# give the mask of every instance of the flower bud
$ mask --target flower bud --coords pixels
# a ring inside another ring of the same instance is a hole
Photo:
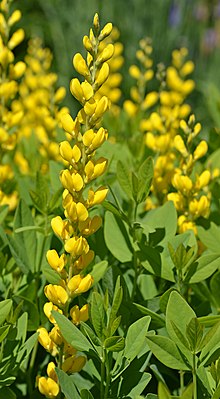
[[[61,122],[64,130],[69,133],[72,134],[72,131],[73,133],[75,127],[75,123],[72,118],[69,114],[63,114],[61,117]]]
[[[43,309],[45,314],[51,323],[56,324],[56,322],[53,316],[52,315],[52,310],[59,312],[61,314],[63,313],[62,310],[61,310],[55,305],[51,302],[47,302],[46,304],[45,302]]]
[[[107,62],[104,62],[98,73],[98,75],[95,81],[95,83],[98,89],[99,88],[100,88],[108,78],[109,76],[109,64],[108,66]]]
[[[9,18],[8,21],[9,28],[10,27],[14,24],[18,22],[21,18],[22,15],[20,10],[15,10]]]
[[[102,186],[94,192],[93,189],[89,189],[88,196],[88,201],[87,199],[88,207],[91,207],[95,205],[100,204],[104,201],[107,195],[108,191],[108,190],[106,187]]]
[[[72,321],[75,325],[79,325],[81,321],[85,322],[88,320],[89,316],[89,309],[88,304],[85,304],[80,310],[78,306],[79,305],[76,305],[70,309],[70,315],[72,319]]]
[[[74,57],[73,58],[73,65],[76,71],[80,74],[85,77],[89,77],[90,76],[88,67],[84,59],[80,53],[76,53]]]
[[[88,36],[85,35],[83,38],[83,44],[85,48],[90,54],[91,51],[91,53],[93,52],[93,48],[92,43]]]
[[[107,23],[101,31],[99,37],[99,41],[101,41],[107,37],[108,36],[109,36],[112,31],[113,25],[112,27],[112,23]]]
[[[75,78],[71,80],[70,85],[70,90],[72,94],[79,102],[83,104],[84,102],[84,97],[82,88],[80,83],[78,79],[76,78]]]
[[[107,61],[113,56],[114,52],[114,45],[110,43],[110,44],[107,45],[98,57],[97,59],[97,63],[103,63]]]
[[[11,51],[12,50],[17,46],[23,41],[25,36],[24,31],[21,27],[20,29],[19,29],[15,32],[13,34],[10,39],[8,43],[8,47]]]
[[[202,140],[198,145],[195,150],[193,154],[194,160],[197,160],[201,158],[206,154],[208,150],[208,146],[206,141],[204,140]]]

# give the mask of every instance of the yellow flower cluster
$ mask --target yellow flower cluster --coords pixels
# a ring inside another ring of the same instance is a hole
[[[21,84],[19,89],[20,99],[19,105],[23,110],[25,117],[24,116],[19,132],[19,142],[24,137],[29,138],[34,132],[39,142],[39,150],[42,157],[42,171],[46,171],[48,166],[48,160],[53,159],[57,160],[60,159],[59,152],[59,145],[56,141],[57,129],[60,124],[60,117],[63,112],[69,112],[66,108],[59,108],[59,104],[64,98],[67,92],[63,86],[56,89],[57,75],[51,71],[52,55],[49,49],[41,47],[43,46],[40,38],[31,39],[28,45],[27,53],[25,60],[27,67]],[[22,156],[22,152],[16,151],[15,161],[18,165],[23,173],[28,173],[27,164]]]
[[[203,157],[208,152],[208,146],[206,140],[201,140],[197,146],[193,150],[193,140],[201,131],[201,123],[195,123],[195,116],[191,115],[187,124],[184,119],[180,121],[180,127],[183,133],[183,137],[179,134],[174,137],[174,146],[179,154],[180,155],[179,166],[175,170],[172,180],[172,185],[176,192],[172,192],[167,195],[167,199],[173,201],[177,210],[179,215],[178,222],[179,232],[184,232],[189,229],[192,229],[197,235],[196,221],[200,216],[208,217],[210,209],[210,192],[208,188],[211,178],[211,174],[209,170],[205,170],[198,175],[195,171],[196,161]]]
[[[156,111],[151,113],[147,119],[143,119],[140,124],[141,130],[145,132],[145,141],[148,148],[157,154],[154,171],[153,190],[158,205],[162,204],[166,199],[167,193],[169,192],[174,172],[174,167],[176,160],[176,153],[174,143],[175,138],[179,131],[180,121],[189,115],[191,108],[185,101],[189,93],[193,90],[195,85],[193,79],[188,79],[188,75],[194,70],[194,64],[190,61],[186,61],[187,51],[184,47],[183,49],[173,51],[172,56],[172,64],[168,67],[166,71],[162,69],[158,73],[161,78],[161,87],[159,93],[159,103]],[[154,205],[150,199],[147,203],[147,209],[154,207]]]
[[[96,95],[100,97],[104,95],[108,97],[110,101],[114,104],[118,103],[118,102],[121,97],[121,91],[119,87],[122,80],[122,76],[120,72],[119,72],[124,62],[123,54],[123,44],[118,40],[120,36],[119,30],[115,27],[113,27],[111,34],[103,40],[100,44],[100,51],[102,51],[106,45],[112,42],[114,43],[114,52],[111,58],[107,62],[109,66],[109,76],[105,83],[104,83]]]
[[[0,192],[0,205],[7,204],[11,210],[15,208],[17,203],[17,193],[7,188],[7,183],[13,179],[13,171],[7,159],[7,154],[15,148],[17,137],[17,129],[23,117],[23,111],[16,107],[17,100],[16,99],[19,89],[19,81],[25,72],[26,66],[24,61],[14,62],[14,55],[13,50],[24,40],[24,30],[21,28],[11,34],[11,28],[21,19],[21,13],[18,9],[11,13],[10,8],[10,2],[7,0],[2,0],[0,3],[0,95],[1,99],[0,106],[0,183],[1,187]]]
[[[89,246],[87,237],[97,231],[102,223],[101,217],[97,215],[90,217],[89,212],[90,208],[102,202],[107,194],[107,188],[102,186],[94,190],[90,183],[103,174],[107,166],[107,160],[103,156],[95,160],[95,152],[107,138],[107,131],[100,124],[102,116],[109,106],[109,99],[105,96],[98,98],[97,93],[109,76],[109,67],[108,62],[114,53],[114,47],[110,43],[103,48],[99,44],[112,32],[112,23],[107,23],[101,31],[98,17],[96,13],[89,36],[84,36],[83,41],[84,46],[87,51],[86,61],[78,52],[73,59],[74,69],[85,79],[82,83],[76,78],[72,79],[70,86],[71,93],[80,103],[82,107],[74,121],[69,114],[63,114],[62,123],[68,139],[60,143],[60,154],[68,167],[60,173],[60,179],[64,188],[63,197],[65,220],[58,216],[52,219],[51,223],[53,231],[63,242],[65,252],[60,256],[55,249],[47,251],[47,260],[49,264],[60,276],[60,283],[56,285],[50,284],[45,287],[44,291],[48,301],[44,306],[44,312],[54,326],[49,334],[43,326],[39,330],[39,341],[51,354],[59,359],[58,366],[66,372],[72,373],[81,369],[85,363],[85,357],[76,356],[76,351],[65,342],[51,312],[55,310],[71,318],[73,323],[77,325],[81,322],[88,320],[88,304],[84,305],[81,309],[76,305],[68,309],[74,297],[89,290],[93,283],[93,277],[89,274],[85,274],[85,270],[94,258],[94,253]],[[38,388],[47,397],[56,397],[59,391],[59,387],[53,364],[47,371],[48,378],[42,377],[38,378]],[[73,144],[69,143],[73,138]]]
[[[140,47],[136,53],[136,57],[139,62],[140,66],[134,65],[130,66],[129,72],[132,78],[136,80],[136,84],[132,87],[130,92],[131,100],[126,100],[123,105],[125,112],[131,117],[135,116],[140,110],[145,111],[152,107],[156,103],[158,99],[158,93],[154,91],[150,92],[146,94],[146,90],[148,82],[153,79],[154,73],[152,68],[153,64],[153,60],[151,59],[152,47],[150,38],[145,38],[139,42]]]

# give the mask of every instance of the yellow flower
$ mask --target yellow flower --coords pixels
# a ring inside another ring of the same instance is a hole
[[[63,307],[67,302],[68,300],[68,295],[66,291],[62,286],[49,284],[50,285],[45,286],[44,291],[45,295],[49,301],[56,305]]]
[[[83,276],[77,275],[73,276],[69,281],[67,285],[71,295],[77,295],[88,291],[91,287],[93,283],[93,277],[89,274],[85,276],[87,277],[81,277]]]
[[[49,378],[43,377],[39,377],[37,381],[39,391],[42,394],[48,398],[49,398],[53,399],[57,397],[59,393],[59,386],[52,378],[48,377]]]
[[[89,308],[87,303],[86,305],[85,305],[79,309],[78,305],[76,305],[70,309],[70,315],[74,324],[79,325],[81,321],[87,321],[89,317]]]

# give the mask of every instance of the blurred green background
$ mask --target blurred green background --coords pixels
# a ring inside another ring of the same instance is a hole
[[[120,38],[124,45],[123,88],[124,98],[128,97],[131,80],[128,73],[128,69],[131,63],[135,62],[135,53],[138,47],[138,43],[141,38],[147,36],[152,37],[154,50],[153,57],[156,63],[161,62],[168,64],[171,57],[171,50],[185,45],[189,50],[189,56],[196,64],[194,75],[197,87],[193,100],[200,115],[204,117],[204,105],[201,99],[201,92],[206,93],[207,88],[206,82],[214,82],[218,87],[220,83],[220,0],[102,0],[16,0],[14,5],[22,10],[23,16],[21,23],[25,29],[27,38],[37,35],[42,38],[46,46],[50,47],[54,55],[53,69],[59,74],[59,83],[69,87],[69,81],[74,75],[72,64],[72,57],[74,53],[83,51],[82,44],[82,38],[84,34],[88,34],[95,12],[99,12],[102,25],[110,21],[119,28],[121,34]]]

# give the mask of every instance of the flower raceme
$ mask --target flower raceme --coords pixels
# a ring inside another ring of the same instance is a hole
[[[19,9],[11,12],[10,1],[6,0],[2,0],[0,3],[0,95],[1,99],[0,110],[0,183],[1,187],[0,192],[0,205],[7,204],[12,211],[15,208],[18,200],[16,191],[12,191],[13,184],[11,184],[14,174],[9,161],[7,160],[7,156],[13,153],[17,143],[17,131],[23,117],[23,111],[16,106],[19,104],[19,91],[20,81],[26,69],[26,64],[22,61],[15,62],[14,50],[24,39],[24,30],[20,28],[11,35],[11,30],[21,17],[21,13]],[[1,188],[5,186],[5,190]]]
[[[102,203],[106,197],[108,189],[103,186],[93,188],[92,184],[105,172],[108,163],[106,158],[102,157],[96,158],[96,151],[107,140],[108,132],[100,125],[103,114],[110,108],[110,101],[106,95],[100,95],[99,91],[109,75],[109,68],[108,63],[114,54],[114,46],[110,43],[103,47],[102,41],[109,36],[112,30],[112,24],[108,23],[101,31],[99,24],[97,13],[94,18],[93,27],[90,31],[89,36],[84,36],[83,44],[87,52],[86,59],[79,53],[74,56],[73,65],[77,73],[84,77],[82,82],[76,77],[70,83],[71,94],[79,101],[81,108],[74,120],[68,113],[62,115],[62,124],[66,134],[67,140],[61,142],[59,148],[60,154],[66,167],[60,174],[60,180],[64,188],[63,195],[63,204],[65,220],[59,216],[54,217],[51,222],[53,231],[63,243],[64,252],[60,255],[54,248],[47,252],[47,260],[49,264],[60,276],[59,284],[49,284],[45,286],[44,292],[49,302],[44,304],[44,312],[54,326],[50,333],[43,327],[39,328],[39,342],[56,360],[57,366],[69,374],[80,371],[86,361],[85,356],[78,356],[77,351],[65,342],[53,316],[52,311],[55,310],[70,318],[74,324],[79,325],[81,321],[87,321],[89,316],[87,303],[80,308],[75,302],[78,296],[88,291],[93,284],[93,278],[90,274],[86,274],[86,269],[94,259],[94,251],[90,249],[87,239],[99,229],[102,223],[101,217],[97,215],[90,217],[89,212],[92,207]],[[42,377],[38,378],[38,388],[47,397],[56,397],[59,392],[59,386],[54,368],[52,372],[47,370],[48,378]]]

